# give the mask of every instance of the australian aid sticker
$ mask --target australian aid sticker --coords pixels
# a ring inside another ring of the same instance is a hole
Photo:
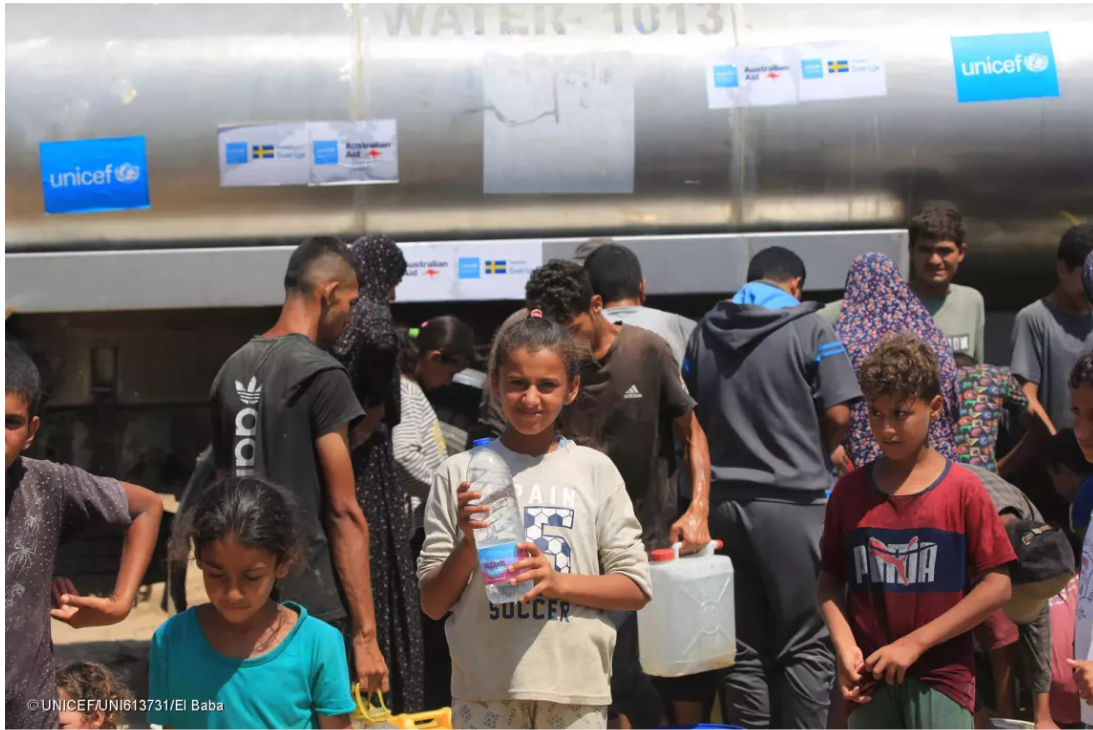
[[[313,151],[310,184],[315,185],[397,183],[399,178],[398,163],[397,124],[395,119],[353,122],[313,122],[309,125]]]
[[[712,109],[723,108],[794,104],[798,102],[798,81],[791,65],[792,50],[782,47],[763,48],[741,48],[719,51],[708,56],[706,61],[708,106]]]
[[[508,568],[519,560],[526,556],[523,551],[518,551],[516,542],[511,542],[478,549],[478,556],[485,585],[494,585],[511,580],[512,576],[508,572]]]

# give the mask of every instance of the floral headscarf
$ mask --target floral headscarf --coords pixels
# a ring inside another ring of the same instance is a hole
[[[902,277],[893,261],[880,253],[865,253],[853,262],[847,280],[845,295],[835,328],[858,374],[864,360],[886,335],[909,331],[932,348],[939,364],[945,406],[940,417],[930,425],[930,442],[942,455],[955,460],[954,425],[957,408],[957,369],[949,340]],[[866,403],[862,399],[853,407],[850,431],[844,443],[849,458],[857,468],[882,455],[869,427]]]

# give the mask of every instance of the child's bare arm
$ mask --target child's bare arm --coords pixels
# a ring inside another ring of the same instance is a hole
[[[845,584],[834,576],[821,570],[819,574],[817,592],[820,611],[831,635],[833,645],[837,653],[842,649],[856,646],[856,642],[846,616],[845,601]]]
[[[127,498],[131,523],[126,532],[120,566],[113,594],[109,597],[85,596],[66,594],[60,598],[61,607],[50,612],[52,616],[77,628],[111,625],[124,620],[130,612],[137,592],[154,550],[163,509],[162,500],[150,490],[120,481]]]
[[[479,518],[488,514],[490,507],[474,503],[482,499],[481,492],[471,491],[471,484],[465,481],[457,488],[457,525],[463,535],[443,563],[425,576],[420,583],[421,608],[431,619],[441,620],[460,598],[478,565],[477,549],[474,539],[474,530],[489,526]]]
[[[817,593],[821,613],[831,635],[837,661],[837,679],[841,695],[847,701],[858,703],[865,703],[870,698],[861,696],[861,673],[864,668],[864,659],[860,648],[857,644],[846,616],[845,598],[845,583],[829,573],[821,571],[819,575]]]
[[[514,584],[529,580],[536,581],[533,587],[520,601],[526,604],[538,597],[561,600],[573,604],[604,610],[636,611],[644,607],[649,599],[634,580],[622,573],[611,573],[603,575],[584,575],[559,573],[555,570],[551,559],[544,555],[534,542],[526,542],[518,545],[519,549],[527,551],[529,556],[510,566],[509,570],[514,576],[510,582]]]
[[[603,610],[636,611],[644,607],[649,599],[632,579],[622,574],[611,574],[595,576],[570,574],[556,574],[557,586],[550,596],[544,589],[542,595],[547,598],[555,597],[569,603]]]
[[[478,567],[477,552],[473,543],[468,540],[462,540],[440,567],[434,569],[421,580],[420,587],[420,598],[423,611],[431,618],[439,621],[447,614],[461,597],[473,573]]]
[[[1072,670],[1075,683],[1080,699],[1088,705],[1093,705],[1093,660],[1078,660],[1067,658],[1066,661]]]
[[[151,559],[156,543],[163,510],[163,503],[160,497],[149,489],[122,482],[121,484],[126,494],[132,523],[127,531],[121,559],[121,563],[115,587],[115,596],[125,600],[127,614]]]
[[[901,684],[909,667],[927,650],[970,630],[982,622],[1009,600],[1011,593],[1010,579],[1006,568],[1000,567],[987,572],[979,583],[958,603],[940,616],[893,643],[879,649],[865,661],[876,679],[884,679],[890,684]]]
[[[319,728],[322,730],[348,730],[353,727],[349,714],[329,716],[318,714]]]

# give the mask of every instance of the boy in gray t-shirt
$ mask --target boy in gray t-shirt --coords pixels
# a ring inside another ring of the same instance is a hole
[[[1093,349],[1093,309],[1082,282],[1082,265],[1093,248],[1093,223],[1073,227],[1065,233],[1059,243],[1056,263],[1058,283],[1049,295],[1027,306],[1018,313],[1013,329],[1011,370],[1021,381],[1031,404],[1042,407],[1056,430],[1072,427],[1070,396],[1067,381],[1070,371],[1081,355]]]
[[[681,365],[690,337],[697,324],[694,320],[672,313],[645,306],[645,282],[638,257],[629,249],[616,243],[607,243],[596,250],[583,263],[595,293],[603,298],[603,316],[615,324],[626,324],[654,332],[667,342],[677,363]]]
[[[952,283],[956,273],[967,253],[966,234],[961,214],[954,207],[930,206],[923,209],[911,221],[909,227],[910,253],[912,273],[911,288],[948,338],[954,353],[967,355],[980,365],[984,360],[985,305],[982,295],[973,288]],[[833,327],[841,310],[842,299],[826,305],[819,313]]]

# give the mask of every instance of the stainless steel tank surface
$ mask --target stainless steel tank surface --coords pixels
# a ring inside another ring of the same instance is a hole
[[[897,227],[924,201],[952,201],[965,212],[976,248],[968,264],[977,272],[1018,274],[1051,250],[1070,219],[1093,215],[1093,5],[511,4],[291,5],[26,5],[6,9],[7,251],[287,244],[311,234],[382,232],[407,240],[882,229]],[[217,126],[260,122],[396,118],[399,138],[400,182],[391,186],[221,188],[218,177]],[[711,111],[706,101],[705,62],[710,52],[737,46],[774,46],[848,39],[869,39],[882,47],[888,72],[886,97]],[[37,147],[39,141],[145,135],[152,208],[114,213],[45,216]],[[950,36],[1050,31],[1061,90],[1058,98],[957,104]],[[544,64],[557,83],[588,82],[566,72],[588,61],[623,78],[615,87],[609,78],[577,102],[593,109],[564,117],[556,99],[542,102],[558,133],[544,132],[548,153],[529,156],[563,178],[562,192],[533,193],[544,171],[522,159],[496,159],[486,136],[530,123],[511,111],[536,107],[519,80]],[[595,107],[609,97],[626,107],[624,84],[632,84],[632,118],[603,112],[615,128],[597,128]],[[589,139],[617,151],[606,169],[590,151]],[[489,82],[497,74],[510,74],[503,85]]]

